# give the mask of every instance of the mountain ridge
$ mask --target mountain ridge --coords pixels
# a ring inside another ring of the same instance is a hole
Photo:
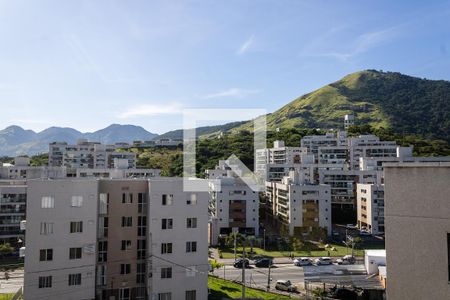
[[[69,127],[61,127],[53,126],[38,132],[32,130],[28,130],[16,125],[11,125],[0,131],[0,156],[33,155],[39,153],[48,152],[48,144],[52,142],[61,142],[74,143],[79,139],[84,138],[94,142],[101,142],[107,144],[112,144],[118,142],[126,142],[130,143],[136,140],[151,140],[159,135],[149,132],[140,126],[129,125],[112,124],[104,128],[93,132],[86,132],[84,133]]]

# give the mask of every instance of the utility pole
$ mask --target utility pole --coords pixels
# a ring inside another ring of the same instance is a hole
[[[245,255],[245,242],[244,240],[243,247],[242,264],[242,300],[245,300],[245,264],[246,260]]]
[[[236,235],[238,234],[234,233],[234,258],[236,262],[237,256],[237,246]]]
[[[266,238],[265,233],[266,233],[266,229],[264,227],[263,232],[263,248],[265,252],[266,248],[266,240],[265,242]]]
[[[267,291],[271,290],[270,289],[270,284],[271,280],[270,276],[271,272],[271,264],[272,264],[270,261],[269,266],[268,272],[267,287]]]

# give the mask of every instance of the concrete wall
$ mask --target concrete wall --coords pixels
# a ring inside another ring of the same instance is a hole
[[[448,262],[447,235],[450,231],[450,163],[412,163],[410,164],[391,164],[385,166],[385,196],[387,271],[388,284],[387,289],[387,296],[389,300],[404,299],[448,299],[450,294]]]

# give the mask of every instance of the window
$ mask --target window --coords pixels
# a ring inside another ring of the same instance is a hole
[[[127,204],[129,204],[133,202],[133,194],[131,193],[122,193],[122,203]]]
[[[77,285],[81,285],[81,273],[76,273],[78,274],[69,274],[68,279],[68,285],[70,286]]]
[[[145,278],[146,264],[144,263],[138,263],[136,266],[136,282],[137,284],[141,284],[145,283]]]
[[[121,250],[125,251],[126,250],[131,250],[131,240],[122,240],[121,243]]]
[[[146,288],[144,287],[137,287],[135,291],[136,291],[135,298],[137,300],[145,300],[146,298]]]
[[[165,293],[158,293],[158,300],[169,300],[173,299],[171,297],[171,293],[169,292]]]
[[[98,244],[98,262],[106,262],[107,260],[107,254],[108,242],[106,241],[99,241]]]
[[[53,259],[53,249],[41,249],[40,252],[40,261],[52,261]]]
[[[122,227],[131,227],[132,225],[132,217],[122,217]]]
[[[51,288],[52,286],[52,276],[40,276],[39,279],[39,288]]]
[[[42,235],[46,235],[53,234],[53,227],[54,223],[42,222],[40,224],[40,234]]]
[[[107,281],[106,274],[106,265],[100,265],[98,266],[97,279],[97,285],[104,286],[106,286]]]
[[[146,240],[142,239],[143,240],[137,240],[137,259],[145,259],[146,255]]]
[[[191,291],[186,291],[185,294],[185,299],[188,300],[196,300],[196,290],[189,290]]]
[[[195,241],[188,241],[190,242],[186,242],[186,252],[196,252],[197,248],[197,242]]]
[[[197,218],[187,218],[187,228],[197,228]]]
[[[108,213],[109,199],[109,194],[107,193],[102,193],[100,194],[99,195],[99,203],[100,201],[99,210],[99,214],[106,214]]]
[[[193,194],[195,193],[191,194],[190,195],[190,199],[187,200],[187,205],[196,205],[197,203],[197,194]]]
[[[74,207],[80,207],[82,206],[83,198],[82,196],[72,196],[71,199],[71,206]]]
[[[129,274],[131,271],[131,265],[129,264],[121,264],[120,267],[120,274],[124,275],[125,274]]]
[[[141,237],[146,235],[147,217],[145,216],[138,216],[138,229],[137,227],[138,232],[137,235]]]
[[[162,204],[163,206],[172,205],[173,203],[173,195],[171,194],[163,194],[162,197]]]
[[[70,222],[70,233],[82,233],[83,229],[83,222],[81,221],[77,221],[75,222]]]
[[[119,300],[128,300],[132,299],[130,297],[130,289],[128,288],[120,288],[119,291]]]
[[[162,243],[161,246],[161,254],[171,254],[172,252],[172,243]]]
[[[172,278],[172,268],[170,267],[166,267],[168,268],[161,268],[161,278],[163,279]]]
[[[146,214],[147,206],[147,194],[145,193],[138,193],[138,213],[141,213]]]
[[[82,248],[70,248],[69,251],[69,259],[81,259],[82,257]]]
[[[41,199],[41,208],[54,208],[54,197],[50,196],[43,196]]]
[[[173,227],[173,219],[162,219],[162,229],[172,229]]]

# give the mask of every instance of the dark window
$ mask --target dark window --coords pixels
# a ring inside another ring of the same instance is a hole
[[[39,288],[51,288],[52,286],[52,276],[43,276],[39,277]]]
[[[83,231],[83,223],[82,221],[78,221],[76,222],[70,222],[70,233],[82,233]]]
[[[68,285],[70,286],[77,285],[81,285],[81,273],[76,273],[78,274],[69,274],[68,281]]]
[[[132,227],[132,217],[122,217],[122,227]]]
[[[120,267],[120,274],[124,275],[125,274],[129,274],[131,271],[131,265],[129,264],[121,264]]]
[[[162,219],[162,229],[172,229],[173,227],[173,219]]]
[[[161,278],[165,279],[166,278],[172,278],[172,268],[170,267],[166,268],[161,268]]]
[[[161,246],[161,254],[168,254],[172,253],[172,243],[162,243]]]
[[[448,280],[450,283],[450,233],[447,233],[447,241],[448,257]]]
[[[69,258],[72,259],[81,259],[82,255],[82,248],[70,248],[69,251]]]
[[[53,249],[41,249],[40,252],[40,261],[52,261],[53,257]]]
[[[186,291],[185,294],[185,299],[188,300],[196,300],[196,290],[189,290],[191,291]]]

